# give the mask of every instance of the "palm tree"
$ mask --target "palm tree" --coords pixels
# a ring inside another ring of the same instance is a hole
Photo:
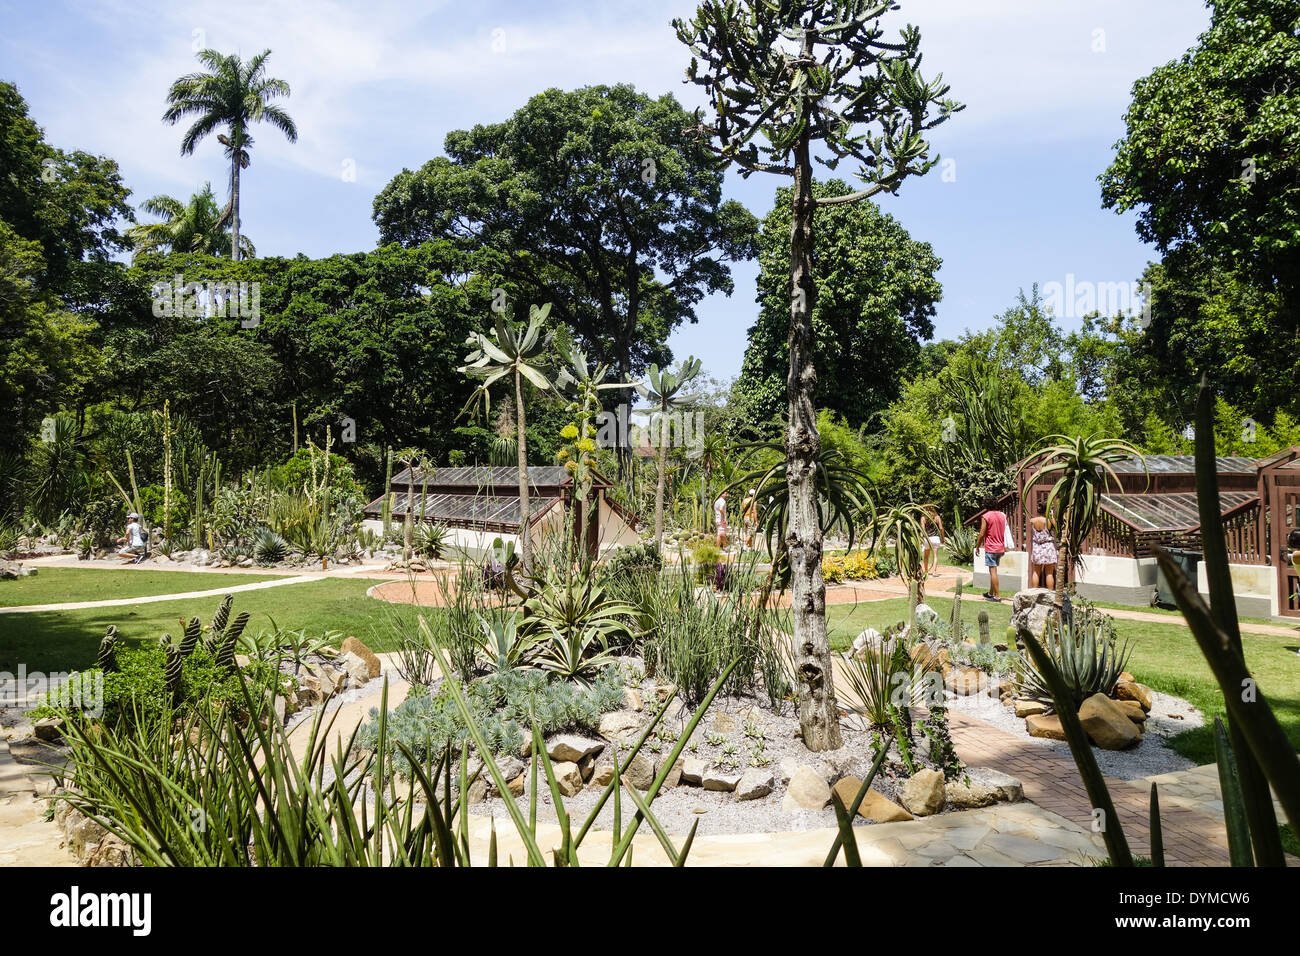
[[[280,79],[266,76],[264,67],[271,50],[264,50],[244,63],[236,53],[226,56],[213,49],[205,49],[196,55],[207,71],[184,76],[173,82],[167,97],[168,107],[162,118],[173,126],[186,116],[198,117],[182,138],[181,155],[191,155],[200,141],[220,125],[228,132],[216,136],[231,163],[230,200],[220,222],[229,220],[231,228],[231,258],[237,261],[241,256],[240,227],[240,172],[250,164],[249,150],[254,143],[249,129],[254,122],[267,122],[283,132],[291,143],[297,141],[297,131],[293,120],[281,107],[270,104],[270,100],[290,94],[289,84]]]
[[[1050,474],[1060,475],[1048,495],[1046,507],[1060,533],[1061,545],[1060,561],[1063,567],[1077,568],[1081,558],[1073,549],[1082,545],[1092,531],[1100,512],[1101,496],[1112,484],[1118,488],[1120,482],[1114,467],[1116,463],[1134,458],[1139,459],[1146,473],[1146,461],[1137,448],[1125,441],[1100,436],[1076,437],[1053,435],[1046,439],[1047,444],[1022,466],[1021,471],[1037,460],[1039,465],[1033,479]],[[1057,575],[1057,603],[1064,599],[1064,573]]]
[[[137,225],[128,232],[135,245],[135,254],[161,250],[176,252],[200,252],[212,256],[222,255],[229,247],[230,238],[210,183],[206,183],[201,191],[192,195],[187,203],[165,194],[146,199],[140,206],[141,211],[163,218],[163,222]],[[241,258],[253,257],[256,253],[252,242],[242,234],[239,239]]]
[[[657,548],[662,548],[663,526],[663,503],[665,487],[669,424],[668,413],[673,410],[679,410],[692,404],[693,399],[684,395],[684,389],[701,373],[702,361],[690,356],[679,364],[677,372],[662,371],[653,363],[649,368],[646,380],[636,385],[637,391],[657,407],[660,417],[658,433],[658,470],[655,507],[655,539]]]
[[[474,348],[458,371],[481,380],[466,406],[466,412],[481,401],[485,414],[490,411],[490,386],[510,374],[514,386],[518,475],[520,503],[520,545],[521,561],[527,568],[531,552],[528,530],[529,502],[525,411],[523,397],[523,380],[527,380],[544,392],[553,388],[544,363],[550,351],[553,333],[543,331],[552,305],[548,303],[541,307],[531,306],[527,325],[520,321],[507,321],[500,312],[495,315],[495,327],[490,334],[475,332],[468,337],[466,344]]]

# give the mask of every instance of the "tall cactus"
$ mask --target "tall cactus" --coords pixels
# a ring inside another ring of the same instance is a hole
[[[165,667],[165,687],[173,705],[179,705],[182,700],[183,659],[179,649],[172,641],[171,635],[165,634],[163,638],[166,662]]]
[[[979,635],[979,640],[981,645],[987,644],[991,643],[990,626],[989,616],[987,611],[981,610],[978,615]]]
[[[179,648],[182,658],[188,658],[195,650],[202,632],[202,626],[199,618],[196,616],[191,618],[186,627]]]
[[[97,667],[105,673],[113,672],[118,669],[116,653],[118,640],[118,628],[114,625],[109,625],[99,647],[97,658]]]
[[[964,636],[962,628],[962,610],[961,606],[963,590],[963,580],[959,577],[956,583],[950,617],[950,634],[953,641],[960,642]]]

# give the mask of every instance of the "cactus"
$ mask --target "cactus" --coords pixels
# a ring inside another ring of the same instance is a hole
[[[235,662],[235,653],[239,639],[250,617],[250,613],[245,611],[240,613],[226,629],[224,633],[217,653],[215,657],[215,663],[219,666],[233,669]]]
[[[118,638],[118,628],[114,625],[109,625],[99,647],[97,659],[97,667],[106,673],[116,671],[117,667],[116,653]]]
[[[209,629],[209,633],[205,641],[205,649],[210,656],[215,657],[219,651],[233,601],[233,595],[226,595],[216,611]]]
[[[172,642],[171,635],[165,634],[163,638],[166,661],[165,668],[165,686],[173,705],[179,705],[182,700],[182,693],[183,659],[178,647]]]
[[[981,645],[991,643],[989,615],[987,611],[981,610],[978,615],[978,620],[980,639],[979,641]]]
[[[183,659],[189,657],[195,650],[202,632],[202,626],[199,618],[195,616],[187,623],[179,649]]]
[[[953,640],[959,642],[963,639],[962,620],[962,611],[961,606],[963,590],[963,582],[960,576],[956,582],[950,617],[950,633]]]

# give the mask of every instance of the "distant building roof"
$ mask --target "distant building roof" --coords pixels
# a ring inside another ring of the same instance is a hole
[[[1144,471],[1151,474],[1195,474],[1195,457],[1191,455],[1148,455],[1143,458],[1133,457],[1111,464],[1117,474],[1142,474]],[[1216,458],[1217,474],[1253,474],[1257,471],[1258,461],[1248,457],[1221,456]]]
[[[1165,493],[1161,494],[1103,494],[1101,498],[1102,508],[1139,531],[1184,531],[1199,526],[1198,496],[1194,493]],[[1224,514],[1258,499],[1256,494],[1240,491],[1220,492],[1220,511]]]
[[[468,466],[431,468],[426,471],[415,469],[414,484],[417,490],[426,482],[431,486],[445,487],[457,486],[475,489],[487,489],[499,487],[504,491],[518,488],[518,467],[512,466]],[[570,482],[570,475],[563,466],[527,466],[529,484],[532,488],[561,486]],[[407,468],[394,476],[390,487],[395,490],[409,486],[411,469]],[[604,480],[600,478],[595,484],[605,484]]]

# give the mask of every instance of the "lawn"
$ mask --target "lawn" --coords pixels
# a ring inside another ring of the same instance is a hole
[[[199,572],[111,569],[56,568],[40,568],[36,574],[24,576],[12,581],[0,582],[0,607],[26,606],[70,602],[98,601],[212,589],[273,579],[280,575],[238,574],[221,575]]]
[[[1223,715],[1222,694],[1189,630],[1178,624],[1153,623],[1116,619],[1116,629],[1120,642],[1129,641],[1132,652],[1129,669],[1139,681],[1163,692],[1185,698],[1208,715]],[[1247,634],[1243,636],[1248,666],[1293,744],[1300,748],[1300,641],[1297,637]],[[828,623],[833,648],[846,651],[857,633],[867,627],[882,628],[907,617],[908,601],[901,598],[895,600],[828,607]],[[993,641],[1003,641],[1012,609],[1009,600],[1000,604],[970,599],[963,601],[963,618],[974,626],[979,611],[988,610]],[[1202,727],[1174,737],[1170,745],[1180,753],[1200,763],[1214,762],[1211,730]],[[945,619],[951,608],[951,598],[927,595],[927,602]]]
[[[20,661],[31,671],[65,671],[92,665],[106,626],[116,624],[123,639],[133,644],[158,639],[164,632],[178,635],[185,621],[197,614],[206,624],[221,600],[216,597],[192,599],[59,612],[39,612],[0,615],[0,671],[14,672]],[[354,635],[378,651],[395,649],[397,641],[395,626],[409,625],[415,618],[413,607],[392,605],[367,597],[365,592],[375,581],[348,579],[325,579],[235,594],[233,612],[250,611],[250,631],[269,630],[273,625],[316,633],[335,632],[343,636]],[[204,588],[219,587],[222,582],[248,583],[247,577],[226,577],[215,581],[213,575],[196,575],[208,582]],[[116,572],[117,579],[134,578],[134,573]],[[81,591],[77,599],[86,599]]]

